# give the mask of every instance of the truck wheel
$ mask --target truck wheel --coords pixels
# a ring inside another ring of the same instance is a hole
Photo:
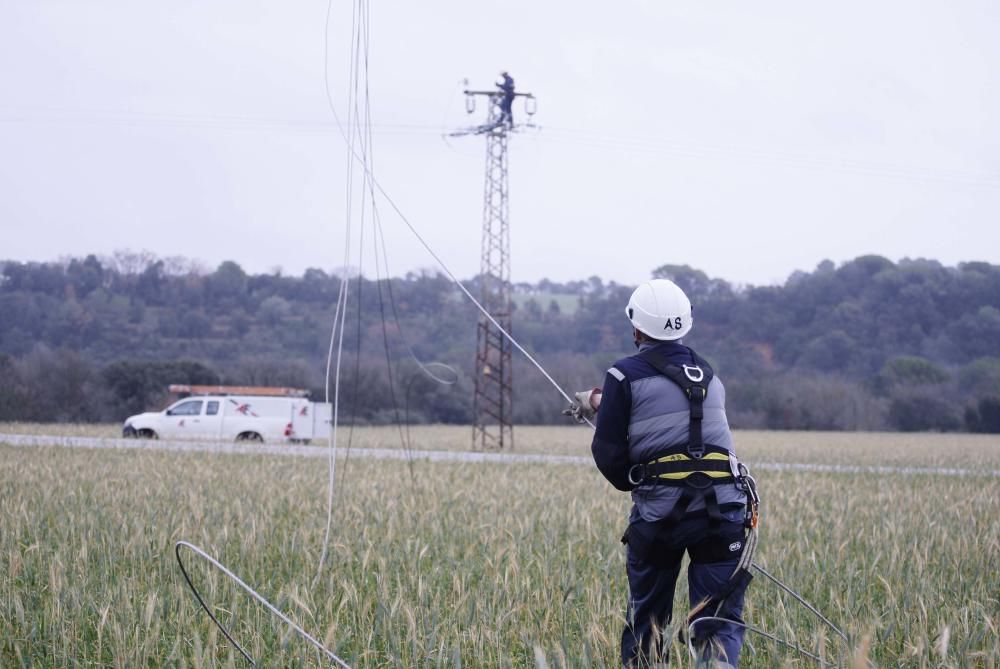
[[[259,433],[253,432],[245,432],[237,435],[236,441],[242,441],[255,442],[260,443],[264,441],[263,437]]]
[[[124,427],[122,431],[122,437],[129,439],[136,438],[137,434],[136,430],[130,425]]]
[[[145,428],[137,431],[137,437],[143,439],[158,439],[157,433],[151,429]]]

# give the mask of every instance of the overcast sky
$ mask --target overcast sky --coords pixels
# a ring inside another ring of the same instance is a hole
[[[515,281],[601,277],[634,284],[662,263],[688,264],[737,283],[780,283],[793,271],[872,252],[888,256],[1000,262],[1000,5],[994,1],[697,2],[637,1],[572,3],[372,0],[370,81],[375,129],[375,168],[380,181],[456,274],[467,278],[478,272],[485,140],[478,137],[443,140],[443,132],[482,120],[465,115],[460,80],[488,88],[502,68],[538,97],[537,130],[516,135],[510,146],[512,264]],[[211,267],[232,258],[249,271],[332,269],[342,265],[347,156],[326,102],[323,77],[326,0],[252,1],[0,0],[0,259],[45,260],[125,248],[198,258]],[[334,0],[329,33],[330,86],[336,106],[346,115],[352,3]],[[385,217],[392,273],[435,266],[432,260],[397,219]]]

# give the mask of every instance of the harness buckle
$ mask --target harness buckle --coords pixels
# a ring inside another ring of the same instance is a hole
[[[628,480],[631,485],[638,486],[645,480],[645,464],[638,463],[631,466],[628,471]],[[640,477],[636,480],[632,473],[639,469],[641,473]]]
[[[742,462],[738,462],[738,474],[737,479],[754,502],[759,502],[759,499],[756,488],[756,481],[754,477],[750,475],[749,468]]]
[[[687,485],[695,489],[704,490],[711,487],[713,484],[713,479],[703,472],[693,472],[683,480]]]
[[[693,383],[700,383],[704,378],[704,370],[698,366],[690,366],[682,364],[682,368],[686,377]]]
[[[689,400],[700,401],[704,401],[707,395],[706,388],[699,386],[692,386],[687,389],[686,393],[688,396]],[[695,391],[701,391],[696,393]]]
[[[739,476],[737,480],[741,488],[747,496],[747,502],[745,516],[745,527],[752,529],[757,527],[759,519],[759,510],[760,500],[754,477],[750,475],[748,467],[741,462],[738,465]]]

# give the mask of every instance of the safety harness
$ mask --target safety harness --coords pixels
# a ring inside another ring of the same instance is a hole
[[[740,463],[730,451],[715,445],[704,443],[702,427],[704,404],[714,373],[708,362],[689,349],[694,365],[672,363],[656,349],[647,349],[637,355],[681,388],[690,402],[689,440],[687,444],[672,447],[654,461],[633,465],[629,471],[629,481],[634,485],[664,485],[682,487],[682,492],[672,510],[662,522],[663,527],[670,528],[688,514],[687,510],[696,499],[703,499],[711,527],[717,527],[723,520],[715,491],[716,485],[734,483],[746,494],[747,501],[744,522],[745,534],[739,562],[729,579],[717,592],[694,607],[688,614],[688,624],[680,630],[681,640],[694,621],[707,616],[714,619],[701,622],[692,633],[692,643],[703,644],[719,630],[726,619],[741,623],[733,604],[740,599],[733,596],[746,590],[752,578],[750,569],[757,542],[759,502],[755,481],[744,464]]]
[[[689,349],[693,364],[674,364],[654,348],[639,352],[638,356],[681,388],[690,402],[689,438],[687,444],[671,447],[659,457],[649,462],[633,465],[629,471],[629,482],[634,485],[664,485],[680,487],[682,492],[671,512],[664,520],[664,525],[669,527],[682,519],[693,502],[702,499],[712,527],[718,526],[723,520],[715,490],[717,485],[735,482],[740,477],[739,462],[731,452],[719,446],[704,443],[702,425],[704,417],[704,404],[714,373],[708,362]]]

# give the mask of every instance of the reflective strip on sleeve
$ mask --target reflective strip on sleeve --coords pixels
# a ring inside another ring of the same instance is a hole
[[[612,367],[607,370],[609,374],[616,378],[620,382],[624,381],[625,377],[623,373],[615,367]]]

